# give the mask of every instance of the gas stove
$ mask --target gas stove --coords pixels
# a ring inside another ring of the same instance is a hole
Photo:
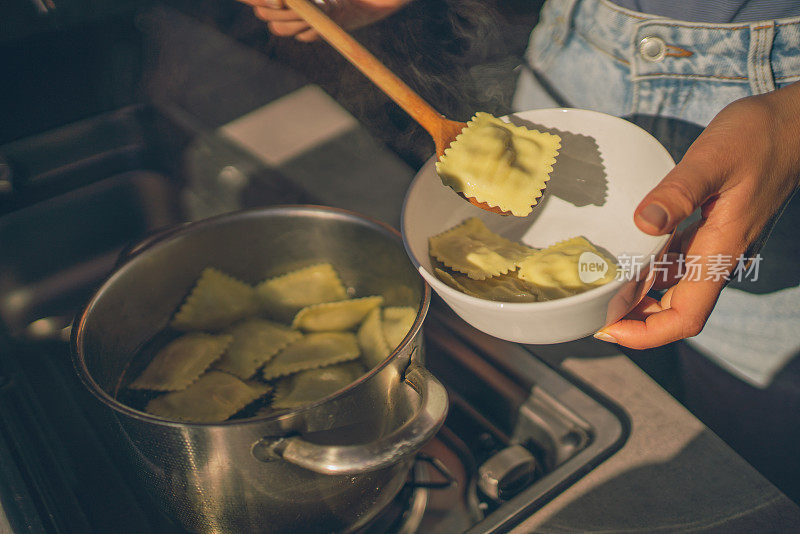
[[[427,320],[425,329],[427,365],[446,385],[450,400],[450,412],[445,425],[434,440],[424,448],[406,486],[397,499],[403,512],[394,522],[381,515],[366,532],[462,532],[479,533],[507,531],[621,446],[627,434],[624,415],[599,397],[589,394],[546,365],[524,347],[492,338],[473,329],[442,306],[436,304]],[[391,506],[387,514],[396,514]]]
[[[137,532],[176,533],[180,531],[135,484],[125,459],[109,439],[107,414],[83,388],[72,369],[66,342],[73,313],[113,266],[122,248],[160,227],[244,207],[286,203],[325,202],[213,132],[203,130],[179,111],[138,105],[1,147],[0,154],[7,159],[14,191],[0,199],[0,497],[5,517],[15,532]],[[419,455],[407,483],[394,501],[362,532],[370,534],[429,532],[496,532],[507,531],[623,445],[629,428],[623,410],[536,357],[534,348],[501,341],[473,330],[435,298],[424,328],[427,367],[447,386],[451,408],[444,427]]]

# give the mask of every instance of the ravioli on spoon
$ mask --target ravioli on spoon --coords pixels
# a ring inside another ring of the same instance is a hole
[[[559,136],[530,129],[505,122],[487,113],[478,112],[444,152],[436,164],[436,170],[443,183],[464,196],[520,217],[529,215],[541,196],[552,171],[561,145]]]

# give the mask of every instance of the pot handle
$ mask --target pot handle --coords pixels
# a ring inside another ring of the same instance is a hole
[[[298,436],[283,438],[264,438],[253,444],[252,455],[262,461],[281,459],[318,473],[332,475],[349,475],[372,471],[392,465],[408,455],[416,453],[439,429],[443,423],[448,409],[448,398],[444,386],[422,365],[412,363],[412,367],[405,374],[404,385],[416,391],[420,397],[420,405],[413,417],[393,432],[371,443],[354,445],[338,446],[314,444]]]

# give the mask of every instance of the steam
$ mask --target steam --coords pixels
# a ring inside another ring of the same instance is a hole
[[[354,32],[354,36],[401,77],[439,111],[452,119],[466,121],[478,110],[498,115],[508,114],[516,80],[515,68],[519,63],[538,13],[541,0],[415,0],[388,19]],[[310,81],[319,85],[365,125],[375,137],[387,144],[413,167],[419,167],[433,152],[433,146],[427,134],[409,117],[324,42],[308,44],[270,35],[264,23],[254,17],[250,8],[237,2],[213,0],[174,0],[194,17],[215,26],[249,47],[301,73]],[[188,67],[174,60],[166,85],[184,85],[182,71]],[[160,41],[162,55],[186,40],[162,37]],[[230,62],[230,56],[208,54],[208,61]],[[184,44],[176,57],[198,54],[195,48],[187,50]],[[203,44],[204,39],[191,39],[192,47],[209,48]],[[168,25],[160,23],[161,32],[173,33]]]
[[[443,113],[455,119],[466,120],[478,110],[493,112],[503,105],[508,90],[511,64],[516,65],[510,45],[503,37],[503,23],[498,13],[491,3],[478,0],[416,0],[405,11],[377,26],[365,30],[371,48],[393,67],[406,81]]]
[[[506,19],[493,2],[477,0],[415,0],[405,9],[389,19],[360,31],[357,36],[362,42],[438,110],[449,118],[466,121],[478,110],[498,115],[510,114],[510,104],[517,76],[515,69],[519,63],[538,11],[536,2],[526,2],[525,11],[513,22]],[[431,149],[426,133],[392,104],[385,103],[386,112],[396,129],[389,137],[385,128],[377,128],[387,142],[413,165],[417,165],[430,155]],[[351,81],[342,79],[341,90],[334,96],[347,103],[345,92],[352,89]],[[370,100],[361,100],[363,108],[353,112],[360,117],[369,117]],[[505,2],[505,8],[514,2]]]

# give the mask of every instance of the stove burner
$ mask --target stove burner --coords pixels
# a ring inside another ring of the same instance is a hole
[[[409,479],[389,506],[367,525],[358,531],[358,534],[413,534],[419,531],[429,500],[431,490],[445,489],[459,485],[458,482],[441,461],[424,453],[419,453],[415,459],[415,463],[409,474]],[[430,477],[432,469],[439,475],[439,479],[435,480]]]
[[[174,534],[181,532],[132,481],[118,443],[107,437],[109,426],[116,424],[85,390],[73,371],[65,341],[70,317],[113,266],[122,247],[154,229],[186,220],[187,215],[226,211],[252,205],[319,202],[303,186],[259,166],[222,138],[199,129],[180,112],[137,106],[2,147],[0,152],[11,161],[36,163],[25,180],[30,186],[4,204],[3,165],[0,160],[0,273],[7,273],[0,284],[0,462],[4,466],[0,494],[15,496],[2,504],[12,525],[31,532],[116,532]],[[448,389],[451,407],[445,425],[419,456],[409,480],[393,502],[359,534],[458,532],[484,533],[505,530],[532,514],[547,501],[623,445],[628,428],[624,412],[602,396],[572,382],[537,358],[527,347],[491,338],[469,327],[435,299],[425,323],[426,365]],[[216,179],[224,165],[251,171],[252,191],[240,199]],[[25,245],[25,255],[9,252],[19,242]],[[74,162],[61,159],[75,153]]]

